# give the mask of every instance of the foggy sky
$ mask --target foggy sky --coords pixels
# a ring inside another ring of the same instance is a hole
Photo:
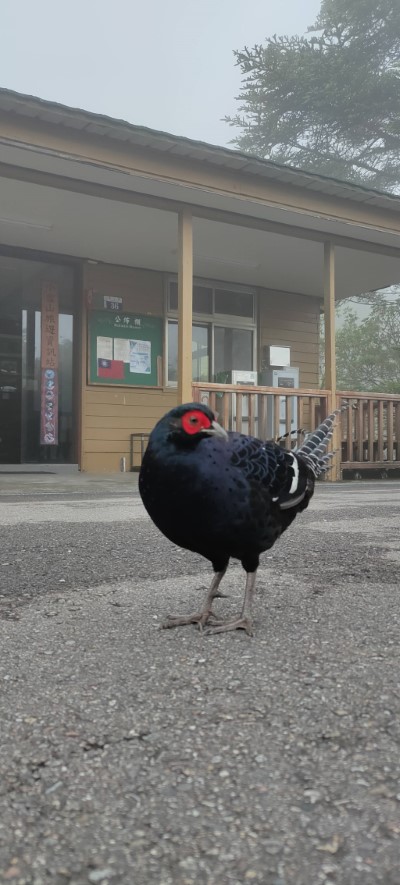
[[[233,50],[263,42],[266,36],[301,33],[314,22],[320,7],[320,0],[169,0],[113,0],[63,0],[1,0],[1,23],[0,86],[46,99],[123,119],[129,122],[221,145],[228,145],[235,132],[220,120],[225,114],[232,115],[238,110],[235,100],[240,88],[240,72],[234,65]]]

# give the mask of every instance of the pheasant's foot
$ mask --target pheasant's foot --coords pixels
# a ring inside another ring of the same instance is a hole
[[[206,630],[206,635],[213,635],[217,633],[227,632],[239,629],[245,631],[248,636],[253,636],[253,628],[252,619],[242,616],[232,621],[214,621],[214,623],[210,624],[210,629]]]
[[[208,621],[215,619],[219,623],[216,615],[210,610],[206,610],[186,616],[167,616],[167,620],[161,625],[161,629],[166,629],[193,624],[198,624],[200,632],[202,631],[204,626],[210,622]]]

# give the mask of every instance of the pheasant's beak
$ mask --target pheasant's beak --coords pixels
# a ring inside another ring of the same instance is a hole
[[[212,435],[215,435],[223,438],[226,440],[228,439],[228,435],[224,428],[216,421],[213,421],[211,427],[207,432]]]

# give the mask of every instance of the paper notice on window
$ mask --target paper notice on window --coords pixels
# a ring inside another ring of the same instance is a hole
[[[151,341],[135,340],[129,340],[130,358],[129,360],[130,364],[130,372],[140,374],[151,374]]]
[[[97,359],[102,359],[113,360],[113,340],[111,337],[99,336],[97,338]]]
[[[125,363],[130,363],[130,341],[127,339],[118,338],[114,338],[114,360],[122,361]]]

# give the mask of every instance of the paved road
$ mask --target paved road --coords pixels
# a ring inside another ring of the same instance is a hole
[[[118,885],[245,885],[252,882],[267,885],[400,885],[400,768],[399,575],[400,482],[319,486],[312,506],[263,559],[256,605],[256,634],[253,640],[241,633],[204,637],[191,627],[160,632],[157,627],[165,614],[193,610],[209,577],[208,565],[196,556],[174,548],[156,532],[142,510],[133,476],[109,480],[0,477],[1,574],[0,603],[0,882],[14,885]],[[218,602],[226,615],[240,608],[245,575],[234,564],[225,580],[230,598]]]

